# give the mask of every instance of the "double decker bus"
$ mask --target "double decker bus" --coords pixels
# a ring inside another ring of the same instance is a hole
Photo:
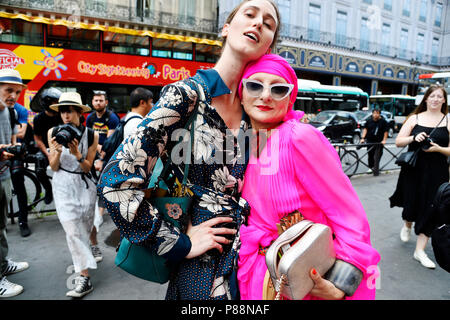
[[[416,98],[416,105],[420,104],[426,91],[430,85],[438,85],[443,86],[447,93],[448,102],[450,99],[450,72],[440,72],[436,73],[423,74],[419,75],[419,81],[418,92]]]
[[[390,95],[372,95],[369,97],[370,107],[371,109],[378,108],[383,111],[387,111],[393,114],[395,122],[394,130],[398,132],[409,114],[416,108],[416,98],[412,96],[406,95],[399,95],[394,94]]]
[[[149,89],[153,92],[156,101],[163,86],[194,75],[198,69],[207,69],[212,67],[218,58],[221,48],[219,41],[205,39],[184,37],[147,31],[104,26],[93,26],[80,23],[75,27],[70,25],[70,21],[40,18],[39,22],[33,21],[34,17],[12,18],[5,12],[0,12],[0,68],[12,68],[18,70],[27,86],[18,102],[30,110],[30,119],[41,110],[37,100],[32,98],[46,88],[55,87],[63,91],[76,91],[80,93],[85,104],[90,104],[94,90],[106,91],[111,109],[122,116],[129,110],[129,98],[131,91],[140,86]]]
[[[319,112],[327,110],[337,110],[354,112],[355,111],[368,108],[368,101],[369,95],[361,89],[357,87],[324,85],[317,81],[298,79],[298,93],[296,102],[294,105],[294,109],[304,111],[307,118],[310,118]]]

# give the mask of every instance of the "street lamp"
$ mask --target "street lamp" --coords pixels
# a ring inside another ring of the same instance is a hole
[[[412,95],[416,95],[417,94],[418,84],[418,74],[420,73],[418,68],[421,64],[419,61],[419,60],[413,58],[409,61],[412,67],[413,81],[413,90]]]

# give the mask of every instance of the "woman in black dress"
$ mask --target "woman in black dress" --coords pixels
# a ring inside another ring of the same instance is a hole
[[[428,268],[435,268],[435,264],[430,260],[424,251],[431,233],[436,226],[433,218],[431,205],[438,188],[442,183],[449,181],[449,168],[447,159],[450,155],[450,149],[449,136],[450,128],[448,112],[447,94],[444,88],[432,85],[427,91],[421,103],[407,119],[401,129],[396,139],[396,144],[399,148],[408,145],[408,151],[420,149],[415,168],[402,167],[399,177],[397,187],[390,199],[391,206],[403,207],[402,217],[405,223],[401,231],[400,237],[403,242],[407,242],[410,237],[412,223],[415,222],[414,230],[418,236],[414,256],[422,265]]]

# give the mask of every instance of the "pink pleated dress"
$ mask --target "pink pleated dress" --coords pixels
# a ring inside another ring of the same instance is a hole
[[[305,218],[314,222],[328,225],[335,236],[334,245],[337,258],[349,262],[364,272],[363,280],[353,296],[345,299],[371,300],[375,298],[375,282],[379,274],[377,264],[381,258],[379,254],[370,244],[370,230],[366,214],[358,197],[347,176],[343,173],[340,161],[336,151],[322,133],[310,125],[298,122],[294,119],[285,122],[272,133],[260,157],[251,156],[245,174],[242,197],[249,202],[251,209],[247,226],[242,226],[240,230],[241,244],[238,263],[238,278],[241,300],[262,300],[263,283],[266,272],[265,256],[259,253],[259,249],[269,246],[278,236],[276,225],[282,217],[298,209]],[[319,299],[308,294],[304,299]]]

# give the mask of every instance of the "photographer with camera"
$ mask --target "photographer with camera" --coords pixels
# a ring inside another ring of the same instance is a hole
[[[26,145],[25,136],[27,131],[31,130],[28,126],[28,110],[16,102],[13,107],[15,112],[15,125],[17,129],[16,139],[21,145],[17,145],[12,153],[15,155],[11,160],[11,164],[10,169],[13,188],[17,196],[17,200],[19,209],[18,215],[20,232],[22,237],[27,237],[32,234],[28,224],[28,216],[27,195],[24,177],[24,165],[26,149]]]
[[[416,235],[418,235],[415,251],[413,257],[421,263],[424,267],[434,269],[436,264],[429,259],[424,251],[432,232],[437,225],[433,216],[433,200],[440,185],[449,181],[449,167],[446,159],[450,154],[450,143],[449,139],[450,127],[448,108],[447,94],[444,88],[436,85],[431,85],[425,93],[422,101],[407,119],[403,125],[396,139],[396,147],[403,147],[408,145],[408,151],[414,151],[419,150],[415,167],[402,166],[395,192],[390,198],[390,206],[403,207],[402,217],[404,221],[404,225],[401,230],[400,237],[403,242],[409,241],[413,221]]]
[[[52,181],[53,195],[57,214],[66,234],[66,238],[73,262],[75,272],[80,272],[75,289],[70,291],[66,295],[70,297],[80,298],[92,291],[93,287],[90,280],[88,269],[97,269],[97,264],[90,248],[89,237],[93,227],[96,196],[96,183],[91,180],[90,171],[95,158],[99,138],[97,133],[91,129],[83,126],[81,120],[82,114],[91,110],[91,108],[82,104],[81,97],[77,92],[66,92],[61,94],[58,104],[51,105],[50,109],[58,111],[64,124],[53,128],[48,131],[48,139],[50,146],[50,166],[54,173]]]
[[[9,159],[13,158],[14,154],[10,152],[14,150],[11,143],[15,144],[15,136],[17,129],[11,125],[11,110],[18,99],[22,91],[27,86],[22,83],[21,75],[16,70],[10,69],[1,69],[0,72],[0,298],[14,297],[23,291],[23,286],[9,282],[5,276],[22,271],[29,267],[28,262],[15,262],[7,258],[9,248],[6,233],[6,228],[7,216],[12,193],[9,165]]]
[[[51,183],[47,175],[47,167],[49,164],[49,150],[48,152],[49,145],[47,135],[49,129],[62,124],[61,118],[59,114],[50,108],[50,105],[58,103],[59,98],[62,92],[55,88],[47,88],[40,95],[39,100],[40,106],[44,109],[35,116],[33,121],[34,131],[34,140],[39,151],[36,155],[36,175],[43,186],[45,191],[44,203],[49,204],[53,201]]]

